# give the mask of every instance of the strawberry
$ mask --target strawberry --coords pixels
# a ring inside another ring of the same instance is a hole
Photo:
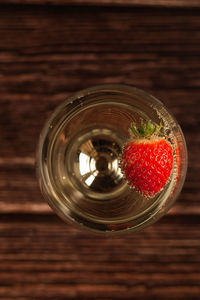
[[[173,164],[173,152],[172,145],[164,137],[159,135],[161,127],[149,121],[145,124],[141,123],[140,127],[136,128],[135,123],[131,124],[130,132],[131,134],[131,138],[124,147],[121,157],[121,168],[124,175],[131,187],[135,188],[139,192],[144,196],[148,197],[152,197],[156,195],[165,185],[169,179],[172,170]]]

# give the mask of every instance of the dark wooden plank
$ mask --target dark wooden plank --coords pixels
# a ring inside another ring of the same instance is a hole
[[[199,96],[200,92],[200,42],[200,9],[155,9],[98,7],[42,6],[31,5],[23,6],[1,5],[0,10],[0,137],[1,141],[0,154],[0,299],[6,300],[55,299],[93,299],[97,300],[114,299],[155,299],[162,300],[199,299],[200,289],[200,266],[199,198],[200,162],[199,158],[200,136],[199,130],[200,110]],[[83,232],[64,223],[55,216],[42,197],[37,184],[35,172],[35,154],[39,134],[45,120],[57,105],[74,92],[93,85],[114,82],[135,85],[159,97],[174,114],[182,126],[188,143],[189,155],[189,168],[186,183],[178,201],[170,212],[158,222],[141,232],[124,236],[106,237]]]
[[[1,0],[0,3],[21,4],[35,4],[44,5],[46,4],[51,5],[49,4],[56,5],[92,5],[92,6],[96,5],[100,6],[104,5],[115,6],[154,6],[175,7],[200,7],[200,3],[199,0],[189,0],[191,1],[183,0]]]
[[[4,216],[0,222],[0,298],[5,300],[14,299],[38,299],[105,299],[198,299],[200,290],[199,251],[200,245],[199,216],[168,216],[140,233],[112,237],[112,238],[82,232],[65,224],[54,216],[32,216],[20,215],[14,217]]]

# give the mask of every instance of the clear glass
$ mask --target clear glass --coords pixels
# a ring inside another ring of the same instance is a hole
[[[96,232],[107,233],[127,232],[139,230],[154,222],[167,212],[179,194],[183,185],[187,168],[187,152],[184,137],[179,125],[175,119],[159,100],[139,89],[123,85],[101,85],[81,91],[72,96],[57,108],[45,125],[40,137],[37,158],[37,169],[41,190],[48,202],[55,212],[65,220]],[[169,181],[161,192],[153,198],[145,198],[129,186],[123,176],[120,169],[120,155],[123,147],[129,136],[129,127],[132,122],[138,122],[142,120],[151,120],[159,125],[161,120],[173,146],[174,158],[173,170]]]

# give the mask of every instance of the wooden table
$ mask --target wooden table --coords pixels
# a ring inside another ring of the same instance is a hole
[[[44,0],[0,0],[0,139],[1,143],[0,152],[0,299],[6,300],[49,299],[63,300],[68,299],[167,299],[200,299],[200,160],[199,156],[200,148],[200,1],[168,0],[155,1],[113,0],[94,1]],[[141,88],[161,99],[173,113],[181,125],[187,141],[189,154],[189,165],[187,177],[183,190],[177,202],[167,215],[155,224],[136,234],[111,238],[87,233],[73,228],[62,221],[54,214],[40,194],[35,174],[35,154],[38,137],[45,120],[57,105],[73,93],[84,88],[103,83],[124,83]]]

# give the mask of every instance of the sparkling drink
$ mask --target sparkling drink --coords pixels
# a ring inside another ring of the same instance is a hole
[[[140,90],[132,87],[121,85],[105,85],[91,88],[80,92],[71,97],[58,107],[46,124],[41,135],[38,149],[37,164],[38,173],[41,189],[53,209],[65,220],[97,232],[110,233],[139,230],[160,218],[172,205],[180,192],[184,181],[187,167],[187,152],[184,138],[181,129],[174,118],[158,99]],[[124,145],[129,137],[129,127],[132,122],[138,123],[142,120],[146,121],[150,120],[158,125],[162,122],[164,130],[162,134],[168,136],[173,148],[174,161],[170,179],[161,192],[152,198],[144,197],[129,186],[120,169],[120,156]]]

